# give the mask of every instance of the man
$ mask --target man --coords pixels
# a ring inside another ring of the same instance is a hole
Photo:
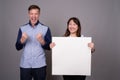
[[[32,80],[32,77],[35,80],[45,80],[46,74],[46,61],[44,49],[48,49],[49,51],[50,47],[49,49],[49,45],[51,42],[51,34],[50,29],[46,26],[40,23],[39,20],[40,12],[40,8],[36,5],[31,5],[28,9],[29,21],[30,22],[20,27],[18,34],[17,40],[16,43],[16,49],[19,50],[24,49],[23,52],[22,57],[21,55],[20,70],[20,80]]]

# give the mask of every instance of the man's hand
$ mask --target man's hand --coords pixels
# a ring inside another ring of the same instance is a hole
[[[23,43],[27,40],[28,36],[26,33],[23,33],[21,39],[20,38],[21,43]]]
[[[45,42],[43,38],[41,33],[39,33],[36,35],[36,39],[43,45],[45,44]]]

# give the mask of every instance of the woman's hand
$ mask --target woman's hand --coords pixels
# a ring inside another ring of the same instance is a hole
[[[54,48],[56,44],[53,42],[51,44],[50,42],[50,47],[52,50],[53,46]]]
[[[93,42],[89,43],[88,42],[88,47],[90,47],[91,49],[92,54],[95,50],[95,47]]]

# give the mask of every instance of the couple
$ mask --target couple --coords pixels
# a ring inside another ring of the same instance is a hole
[[[30,7],[28,9],[29,23],[28,23],[24,25],[19,28],[18,35],[16,43],[16,49],[19,50],[24,49],[21,57],[20,66],[20,80],[32,80],[32,77],[35,80],[45,80],[46,78],[46,68],[47,64],[46,63],[46,59],[44,49],[50,50],[51,47],[52,49],[55,45],[55,43],[51,43],[51,33],[49,27],[48,27],[44,25],[39,22],[40,11],[40,7],[36,5],[30,5]],[[78,18],[74,17],[73,17],[68,20],[67,27],[66,31],[64,35],[66,37],[80,37],[81,35],[81,26]],[[85,80],[86,76],[70,76],[65,75],[64,77],[63,75],[64,80]],[[92,54],[95,50],[94,45],[94,43],[90,42],[92,43],[88,43],[88,46],[89,48],[90,46]]]

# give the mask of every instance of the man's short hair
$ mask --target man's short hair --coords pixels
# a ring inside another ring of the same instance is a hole
[[[30,5],[28,9],[28,11],[32,10],[33,9],[38,9],[40,13],[40,7],[36,5]]]

